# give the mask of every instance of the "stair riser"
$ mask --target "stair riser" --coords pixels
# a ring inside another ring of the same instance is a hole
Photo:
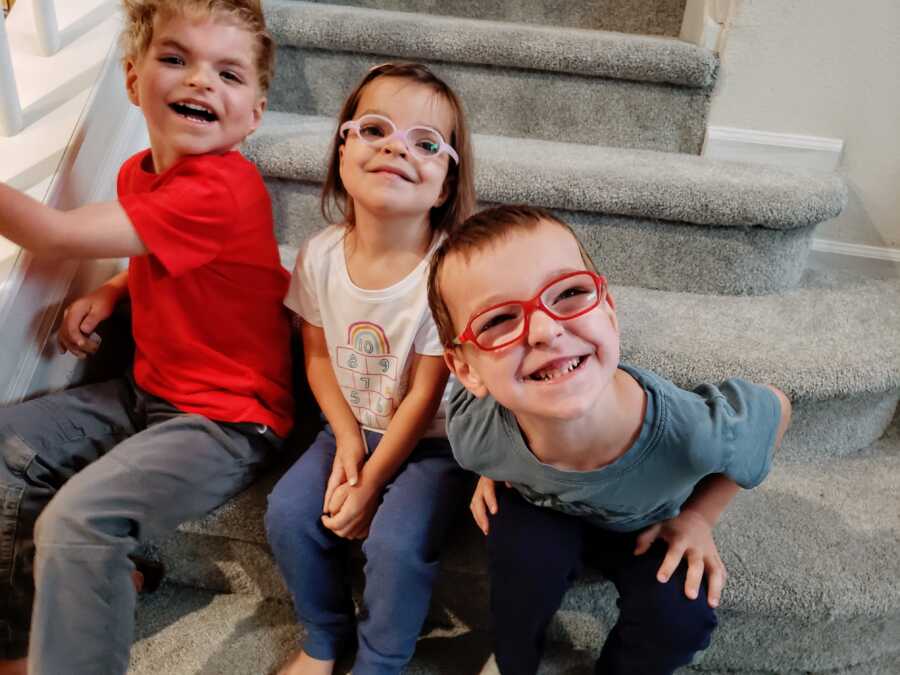
[[[695,226],[656,220],[559,211],[560,217],[573,225],[599,268],[613,284],[702,293],[727,294],[764,294],[787,290],[796,286],[804,269],[814,228],[807,227],[785,230],[750,228]],[[324,224],[319,207],[319,184],[270,178],[266,181],[272,198],[279,242],[295,247]]]
[[[841,667],[892,653],[900,637],[900,614],[835,618],[826,616],[798,622],[796,616],[748,616],[740,612],[719,610],[719,625],[710,648],[697,660],[699,668],[729,670],[822,671]],[[158,554],[167,566],[167,580],[173,583],[227,593],[244,593],[270,598],[290,598],[276,566],[264,545],[183,533],[178,533],[161,545]],[[615,593],[610,583],[595,579],[578,581],[566,596],[548,631],[548,640],[564,642],[577,649],[598,650],[616,619]],[[455,629],[462,625],[475,630],[490,630],[487,574],[444,569],[437,582],[428,623],[429,628]]]
[[[709,100],[709,90],[702,89],[485,66],[431,62],[421,56],[416,58],[426,63],[454,89],[467,109],[471,128],[480,133],[696,154],[700,152]],[[269,100],[270,109],[289,112],[335,116],[347,95],[369,68],[393,58],[388,55],[368,55],[281,46],[278,51],[278,67]]]
[[[719,626],[713,635],[710,647],[696,657],[694,664],[701,673],[708,670],[732,673],[779,673],[796,672],[809,673],[836,672],[849,664],[862,663],[895,654],[900,634],[900,615],[885,617],[822,618],[808,623],[798,624],[796,617],[770,616],[748,616],[725,610],[718,610]],[[591,612],[569,609],[573,593],[567,595],[562,608],[556,615],[548,630],[548,640],[572,645],[576,649],[592,650],[597,654],[617,616],[612,593],[595,592],[593,596],[601,600],[592,604]]]
[[[629,0],[595,0],[591,2],[560,2],[556,0],[497,0],[486,2],[479,0],[311,0],[317,2],[398,11],[403,11],[489,20],[538,24],[544,26],[560,26],[641,34],[675,36],[679,35],[684,12],[685,0],[656,0],[640,3]]]
[[[144,551],[147,556],[165,563],[167,582],[217,592],[251,595],[263,598],[290,599],[290,595],[268,546],[263,543],[248,542],[178,531],[167,539]],[[487,576],[483,572],[461,570],[445,564],[434,588],[431,612],[427,621],[430,628],[454,629],[462,626],[479,630],[489,630],[488,601],[489,593]],[[357,579],[354,585],[356,591],[362,588],[361,560],[357,560],[353,573]],[[479,562],[483,570],[484,562],[479,556]],[[466,593],[460,593],[459,588],[466,588]]]

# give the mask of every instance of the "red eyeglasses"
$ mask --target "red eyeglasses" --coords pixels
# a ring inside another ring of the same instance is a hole
[[[457,346],[470,341],[483,351],[491,351],[503,348],[521,339],[528,331],[531,315],[537,310],[541,310],[555,320],[570,320],[587,313],[603,302],[607,296],[607,283],[605,277],[590,271],[579,271],[566,274],[550,282],[532,299],[525,301],[506,301],[481,310],[470,318],[465,329],[454,341]]]

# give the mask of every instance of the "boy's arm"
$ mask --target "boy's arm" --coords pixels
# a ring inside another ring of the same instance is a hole
[[[442,357],[415,354],[411,366],[409,390],[395,412],[383,437],[376,450],[362,468],[359,485],[355,487],[345,485],[335,491],[329,510],[335,515],[323,518],[323,524],[340,536],[348,538],[361,538],[365,536],[384,486],[396,473],[409,456],[416,444],[431,422],[439,406],[449,373]]]
[[[708,576],[707,598],[711,608],[718,605],[726,577],[725,569],[712,536],[712,530],[722,513],[740,489],[736,483],[722,474],[714,474],[700,481],[689,499],[685,502],[679,515],[672,519],[653,525],[638,536],[635,552],[638,556],[647,551],[657,538],[661,538],[669,544],[668,552],[656,575],[660,582],[667,582],[684,557],[688,562],[688,571],[685,586],[686,596],[692,599],[697,598],[704,573]],[[781,414],[774,444],[775,448],[779,447],[791,417],[791,404],[786,395],[777,388],[769,386],[779,400]]]
[[[112,314],[117,304],[128,292],[128,269],[121,272],[87,295],[72,302],[64,312],[58,335],[59,343],[62,353],[67,351],[80,359],[96,352],[99,347],[99,339],[95,340],[90,337],[97,326]]]
[[[322,511],[327,513],[332,494],[337,487],[346,481],[353,485],[357,484],[359,468],[365,457],[365,447],[360,427],[341,390],[335,375],[322,328],[301,320],[301,336],[303,344],[304,362],[308,383],[335,436],[336,442],[336,458],[328,482]]]
[[[61,211],[48,206],[0,182],[0,234],[22,247],[39,255],[72,258],[109,258],[128,257],[146,254],[147,250],[137,233],[126,213],[118,201],[89,204],[70,211]]]

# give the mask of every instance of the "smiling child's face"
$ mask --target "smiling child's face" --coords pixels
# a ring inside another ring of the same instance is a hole
[[[518,342],[495,351],[484,351],[468,343],[447,352],[447,360],[463,385],[478,397],[490,395],[517,416],[524,415],[537,419],[574,420],[591,413],[615,375],[619,360],[618,325],[611,298],[580,317],[564,321],[556,321],[539,309],[533,313],[526,334]],[[440,285],[457,335],[464,330],[471,316],[489,306],[509,300],[529,300],[551,281],[566,273],[586,269],[579,248],[571,234],[557,224],[542,221],[534,229],[515,231],[465,260],[460,254],[447,257],[441,272]]]
[[[420,158],[409,151],[402,139],[397,138],[379,147],[370,145],[359,139],[355,133],[350,133],[340,148],[340,176],[347,193],[353,200],[357,215],[362,211],[382,217],[407,216],[426,216],[433,207],[441,206],[447,195],[445,185],[450,157],[445,153],[433,158]],[[366,114],[376,114],[390,119],[399,130],[421,125],[435,129],[446,139],[450,139],[454,121],[454,113],[448,101],[430,87],[405,78],[393,77],[379,77],[365,86],[352,119],[356,120]]]
[[[259,125],[266,102],[260,92],[254,56],[254,37],[249,31],[218,16],[191,16],[180,14],[155,17],[151,42],[143,55],[126,63],[126,83],[130,100],[142,109],[148,128],[155,171],[162,173],[186,155],[221,154],[234,149]]]

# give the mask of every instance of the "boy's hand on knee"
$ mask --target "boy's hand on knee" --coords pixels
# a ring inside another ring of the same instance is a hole
[[[489,530],[489,519],[488,512],[492,515],[496,514],[498,510],[496,496],[495,483],[492,479],[482,476],[479,480],[474,491],[470,504],[470,510],[476,523],[486,536]]]
[[[707,597],[710,608],[718,606],[727,575],[712,535],[712,526],[700,515],[685,508],[677,517],[653,525],[640,534],[636,541],[635,555],[640,555],[646,552],[657,539],[661,539],[668,544],[668,551],[657,573],[657,579],[663,583],[667,582],[678,567],[683,557],[687,559],[688,568],[685,585],[685,595],[691,599],[697,599],[704,572],[708,579]]]
[[[62,353],[69,352],[77,358],[83,359],[97,351],[100,344],[100,338],[94,332],[97,326],[111,315],[115,309],[116,299],[98,290],[71,303],[64,312],[58,335],[59,346]]]

